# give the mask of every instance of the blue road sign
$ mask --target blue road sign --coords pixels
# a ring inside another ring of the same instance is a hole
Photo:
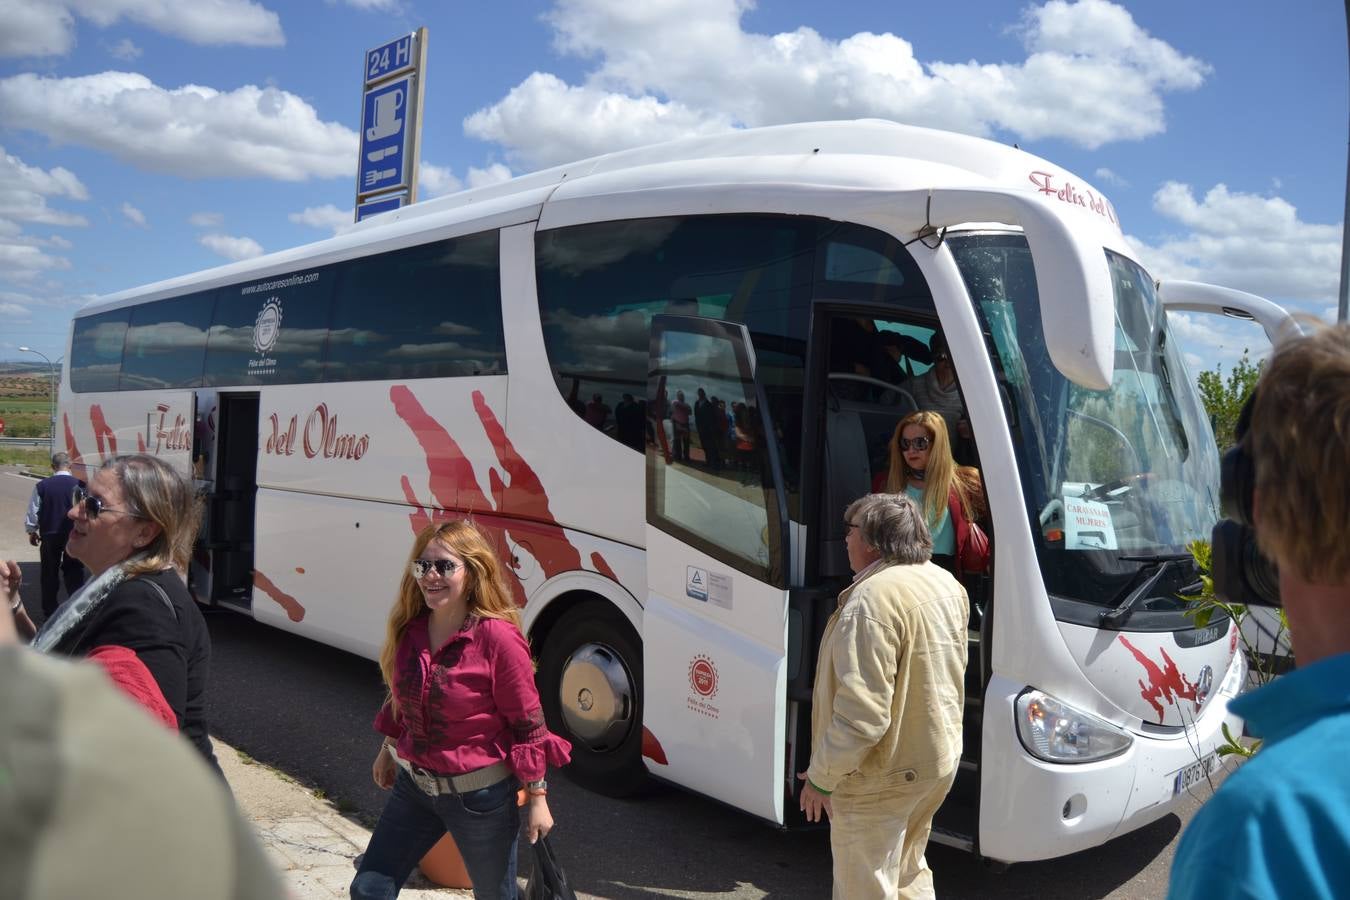
[[[367,52],[365,71],[365,83],[368,87],[372,83],[412,68],[416,64],[415,33],[411,33]]]
[[[409,196],[408,192],[404,191],[393,195],[382,195],[358,204],[356,211],[356,221],[361,221],[366,218],[397,209],[407,204]]]
[[[365,91],[361,135],[361,151],[357,191],[358,195],[407,187],[410,173],[406,172],[407,148],[410,135],[409,122],[414,86],[414,76],[408,75]]]

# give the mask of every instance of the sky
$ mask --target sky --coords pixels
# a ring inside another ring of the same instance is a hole
[[[0,359],[39,361],[21,345],[61,358],[72,312],[100,295],[330,237],[353,221],[364,52],[423,25],[429,32],[419,192],[426,199],[608,151],[689,135],[797,121],[874,117],[973,134],[1020,146],[1081,176],[1109,194],[1128,237],[1155,278],[1201,280],[1255,293],[1294,309],[1334,320],[1340,274],[1349,108],[1345,8],[1333,0],[1189,0],[1185,3],[973,0],[947,5],[897,0],[555,0],[192,0],[0,0]],[[1269,349],[1256,326],[1200,315],[1172,314],[1193,375]]]

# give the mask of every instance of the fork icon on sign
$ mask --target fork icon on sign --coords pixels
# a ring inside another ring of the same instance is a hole
[[[369,187],[388,178],[396,177],[398,171],[394,168],[368,171],[365,175],[365,186]]]

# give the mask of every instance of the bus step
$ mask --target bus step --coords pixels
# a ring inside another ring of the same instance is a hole
[[[930,835],[930,840],[936,843],[956,848],[968,852],[973,852],[974,848],[973,837],[933,825]]]

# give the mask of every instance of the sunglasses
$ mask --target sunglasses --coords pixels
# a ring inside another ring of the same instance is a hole
[[[88,519],[96,520],[102,512],[114,512],[138,518],[145,518],[139,514],[128,510],[114,508],[107,506],[101,497],[91,493],[84,486],[76,486],[72,493],[72,505],[77,506],[82,506]]]
[[[855,528],[860,528],[860,525],[849,521],[845,521],[846,533],[851,530]]]
[[[433,570],[441,577],[449,577],[465,565],[448,559],[414,559],[410,565],[410,569],[415,579],[420,580],[426,577]]]
[[[926,436],[922,436],[911,439],[902,437],[898,442],[902,451],[907,451],[912,448],[919,451],[927,450],[932,444],[932,440]]]

